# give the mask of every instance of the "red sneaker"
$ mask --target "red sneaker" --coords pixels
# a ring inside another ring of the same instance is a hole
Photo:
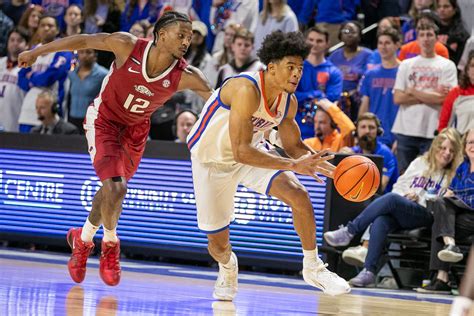
[[[86,272],[86,265],[88,257],[92,251],[94,247],[94,242],[84,242],[81,238],[82,228],[71,228],[67,234],[67,241],[72,250],[72,254],[70,259],[68,263],[68,269],[71,277],[76,283],[80,283],[84,280]]]
[[[100,260],[100,275],[103,281],[108,285],[113,286],[117,285],[120,281],[121,274],[121,270],[119,261],[120,253],[120,241],[115,242],[105,242],[103,240],[101,245],[102,249]]]

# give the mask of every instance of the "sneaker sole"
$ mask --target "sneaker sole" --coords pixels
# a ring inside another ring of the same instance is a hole
[[[464,257],[463,254],[454,254],[451,252],[445,251],[441,251],[438,253],[438,257],[441,261],[445,262],[449,262],[454,263],[461,261],[463,258]]]
[[[218,300],[221,301],[233,301],[233,300],[235,296],[234,294],[234,296],[228,295],[221,296],[216,294],[217,293],[213,293],[213,298]]]
[[[352,287],[365,288],[373,288],[377,287],[375,285],[375,283],[367,284],[369,285],[363,285],[351,283],[350,281],[348,282]]]
[[[427,290],[423,288],[418,288],[417,287],[416,292],[420,293],[433,294],[447,294],[451,295],[453,293],[450,291],[441,291]]]
[[[347,294],[351,292],[351,288],[350,287],[344,292],[333,292],[326,290],[326,288],[319,283],[312,280],[306,280],[308,279],[304,277],[304,273],[303,275],[303,278],[306,283],[312,286],[317,288],[322,291],[322,292],[331,296],[335,296],[345,294]]]
[[[365,257],[363,262],[362,260],[361,262],[360,258],[354,256],[348,255],[345,256],[343,253],[342,257],[343,261],[348,264],[353,266],[362,267],[363,267],[365,262]]]
[[[334,247],[344,247],[348,245],[349,245],[349,243],[345,244],[337,244],[333,243],[327,239],[325,235],[323,235],[324,240],[331,246]]]

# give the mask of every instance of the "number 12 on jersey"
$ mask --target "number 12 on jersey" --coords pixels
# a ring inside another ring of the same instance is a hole
[[[129,94],[124,104],[124,108],[128,110],[133,113],[145,113],[144,109],[146,109],[150,104],[150,102],[141,98],[136,98],[134,94]]]

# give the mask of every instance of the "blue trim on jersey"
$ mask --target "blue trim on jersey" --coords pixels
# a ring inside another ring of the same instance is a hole
[[[206,234],[212,234],[217,233],[229,228],[230,224],[227,225],[221,228],[216,230],[208,231],[200,229],[199,229],[200,231]]]
[[[291,102],[291,96],[293,95],[287,94],[287,100],[286,107],[284,115],[282,119],[283,119],[287,116],[289,108],[290,100]]]
[[[221,105],[228,110],[230,110],[230,106],[227,105],[221,100],[220,95],[221,90],[225,83],[229,80],[235,78],[244,78],[248,79],[253,82],[259,92],[260,92],[257,81],[252,77],[248,75],[235,75],[237,76],[230,77],[224,80],[219,89],[217,99],[220,105]]]
[[[265,191],[265,194],[268,195],[271,188],[272,183],[277,176],[283,172],[285,171],[281,170],[278,170],[271,178],[269,182]]]

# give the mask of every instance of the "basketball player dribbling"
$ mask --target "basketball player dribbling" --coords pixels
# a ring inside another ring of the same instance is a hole
[[[100,263],[100,276],[107,285],[116,285],[120,282],[121,270],[119,262],[120,243],[116,233],[116,228],[122,208],[122,203],[127,191],[127,182],[136,171],[143,154],[149,131],[151,114],[160,107],[178,90],[191,89],[207,100],[212,93],[207,81],[199,70],[187,64],[183,57],[191,43],[192,35],[191,22],[187,16],[180,13],[170,11],[165,13],[154,25],[154,41],[139,39],[128,33],[99,34],[70,36],[22,53],[19,57],[19,66],[30,67],[41,54],[59,51],[71,51],[89,48],[114,52],[116,58],[102,84],[101,91],[87,111],[84,125],[90,153],[95,170],[103,185],[94,197],[91,211],[83,227],[70,229],[67,235],[67,240],[73,252],[68,264],[69,273],[75,282],[80,283],[85,279],[87,258],[94,247],[92,240],[100,225],[104,226]]]
[[[229,243],[229,226],[234,216],[234,198],[238,185],[241,184],[257,192],[275,197],[289,205],[292,211],[294,227],[301,240],[304,255],[303,264],[303,277],[306,282],[331,295],[347,293],[351,290],[346,281],[328,270],[317,254],[315,221],[313,208],[307,192],[294,173],[311,176],[320,181],[315,173],[319,172],[329,177],[333,176],[334,166],[327,162],[334,155],[326,155],[327,151],[315,153],[302,142],[298,126],[294,119],[297,111],[297,101],[294,93],[302,74],[303,62],[309,50],[301,33],[284,33],[277,31],[266,37],[258,54],[261,61],[268,67],[265,71],[240,74],[224,82],[219,89],[215,91],[205,105],[200,118],[191,131],[187,139],[192,159],[192,168],[199,229],[207,234],[209,254],[219,263],[219,271],[213,294],[214,298],[226,301],[232,301],[237,293],[238,260]],[[284,158],[270,151],[263,140],[264,132],[277,125],[283,148],[290,158]]]

